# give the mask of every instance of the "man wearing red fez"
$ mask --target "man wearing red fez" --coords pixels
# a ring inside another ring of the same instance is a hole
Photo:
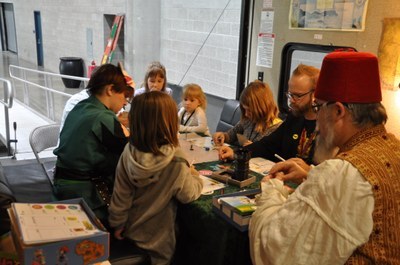
[[[297,160],[289,160],[276,164],[262,183],[262,191],[258,199],[257,209],[252,217],[249,229],[251,257],[255,265],[264,264],[400,264],[400,232],[399,228],[400,216],[400,141],[391,134],[386,132],[384,125],[387,119],[386,111],[382,103],[378,63],[374,55],[362,52],[332,52],[324,58],[315,94],[314,110],[317,114],[317,138],[315,156],[321,163],[317,166],[310,166]],[[292,193],[283,183],[284,179],[303,183]]]

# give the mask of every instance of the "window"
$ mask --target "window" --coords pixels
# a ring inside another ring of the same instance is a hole
[[[320,68],[324,57],[328,53],[338,49],[348,49],[350,48],[355,50],[354,48],[341,46],[321,45],[310,44],[302,43],[287,43],[284,47],[282,51],[282,57],[279,83],[278,102],[279,107],[281,113],[286,113],[290,110],[287,105],[287,98],[286,94],[288,90],[288,83],[290,76],[293,71],[300,63]]]
[[[247,54],[247,32],[243,32],[248,28],[243,26],[248,20],[250,1],[240,0],[212,0],[198,1],[177,0],[173,1],[161,1],[157,3],[142,3],[138,5],[135,14],[141,14],[135,21],[134,31],[136,35],[134,39],[134,72],[138,73],[135,78],[144,78],[147,64],[156,59],[166,66],[168,83],[182,86],[188,83],[198,83],[207,94],[225,98],[236,98],[238,85],[245,83],[237,78],[244,78],[243,61],[243,54]],[[141,79],[136,83],[141,84]],[[150,13],[152,17],[148,17]]]

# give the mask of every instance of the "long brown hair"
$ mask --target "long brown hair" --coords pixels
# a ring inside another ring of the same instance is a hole
[[[277,106],[274,100],[272,92],[268,84],[267,84],[257,80],[250,83],[243,91],[240,97],[240,106],[242,113],[242,119],[248,119],[245,115],[246,111],[243,107],[243,105],[249,108],[252,114],[251,118],[251,122],[255,123],[255,131],[260,132],[265,132],[265,130],[273,124],[274,119],[276,119],[278,115],[279,111]]]
[[[129,114],[130,130],[130,143],[142,152],[150,152],[156,155],[163,155],[159,148],[163,145],[169,144],[175,147],[179,145],[178,134],[178,124],[177,107],[175,102],[171,96],[159,91],[153,91],[151,92],[142,94],[133,98]]]
[[[144,84],[145,90],[146,92],[150,92],[150,89],[147,82],[148,78],[153,77],[157,77],[157,75],[164,79],[164,83],[162,88],[161,91],[165,92],[167,84],[167,76],[165,67],[161,63],[157,61],[152,61],[148,66],[144,79]]]

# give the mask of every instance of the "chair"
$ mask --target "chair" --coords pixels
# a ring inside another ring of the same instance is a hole
[[[240,105],[239,101],[231,99],[228,99],[225,103],[222,110],[219,121],[216,128],[216,132],[226,132],[238,123],[241,117],[241,112]]]
[[[50,124],[35,128],[30,134],[29,138],[29,142],[33,152],[39,164],[40,164],[50,183],[53,187],[53,172],[55,164],[55,159],[50,161],[45,159],[39,155],[42,151],[54,149],[58,144],[59,134],[60,128],[60,124]]]

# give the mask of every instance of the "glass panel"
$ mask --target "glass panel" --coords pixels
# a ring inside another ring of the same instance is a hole
[[[199,1],[175,0],[173,1],[160,1],[159,5],[150,3],[134,4],[136,14],[142,13],[141,21],[136,21],[134,32],[141,35],[134,37],[135,77],[139,85],[143,79],[147,64],[154,60],[159,61],[166,67],[168,83],[182,86],[188,83],[198,83],[206,93],[225,98],[235,98],[236,94],[238,55],[242,0],[209,0]],[[149,9],[154,17],[150,19],[143,14],[149,14]]]
[[[320,68],[324,57],[327,53],[331,52],[337,49],[355,49],[351,47],[337,46],[324,45],[320,45],[301,43],[289,43],[284,46],[282,53],[282,58],[280,76],[278,99],[278,104],[281,112],[285,114],[289,111],[287,103],[286,93],[288,89],[288,83],[290,76],[293,71],[300,63],[313,66]]]

